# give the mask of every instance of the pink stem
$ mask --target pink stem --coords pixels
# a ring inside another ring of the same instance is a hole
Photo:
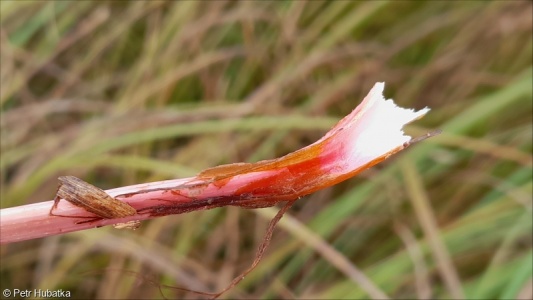
[[[191,178],[171,180],[135,185],[113,189],[106,191],[110,196],[126,202],[136,209],[137,214],[130,217],[119,219],[98,219],[83,209],[63,200],[53,212],[56,216],[50,215],[51,201],[0,210],[0,243],[9,243],[135,220],[139,221],[161,216],[214,208],[229,205],[251,208],[268,207],[282,201],[289,201],[343,181],[376,164],[407,147],[413,140],[401,131],[404,125],[421,117],[430,109],[416,111],[399,107],[391,100],[385,100],[382,95],[384,83],[377,83],[359,106],[329,131],[323,138],[312,144],[280,158],[252,163],[238,163],[210,168]]]
[[[52,216],[48,214],[53,204],[53,201],[49,201],[15,207],[2,209],[0,211],[0,244],[15,242],[38,238],[92,228],[135,220],[143,220],[153,218],[150,214],[138,214],[127,218],[119,219],[101,219],[83,223],[80,223],[91,219],[73,217],[76,216],[92,216],[82,208],[75,206],[63,199],[53,213],[55,214],[70,217]],[[181,185],[191,179],[177,179],[146,184],[141,184],[123,187],[107,190],[106,192],[113,197],[120,194],[134,193],[149,188],[171,187]],[[150,193],[140,194],[126,201],[137,210],[159,204],[161,202],[153,199],[165,199],[164,191],[158,191]],[[191,201],[189,198],[181,197],[185,201]],[[180,201],[180,196],[175,198]]]

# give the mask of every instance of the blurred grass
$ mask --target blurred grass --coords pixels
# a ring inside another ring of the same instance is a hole
[[[220,164],[274,158],[314,142],[338,120],[353,109],[376,81],[386,81],[386,95],[405,107],[432,107],[430,114],[406,129],[415,136],[434,128],[442,128],[443,134],[420,144],[349,181],[300,200],[280,224],[267,255],[255,271],[224,297],[237,298],[369,298],[373,285],[392,298],[425,298],[528,299],[533,291],[532,268],[532,70],[532,2],[441,2],[275,1],[91,2],[1,1],[0,6],[1,28],[1,208],[53,199],[59,175],[75,175],[104,188],[192,175],[204,168]],[[132,270],[163,284],[207,291],[219,290],[250,264],[274,209],[248,210],[225,208],[147,221],[139,231],[129,232],[104,228],[1,246],[1,288],[68,290],[77,298],[160,298],[158,289],[122,270]],[[196,297],[185,292],[166,290],[168,298]]]

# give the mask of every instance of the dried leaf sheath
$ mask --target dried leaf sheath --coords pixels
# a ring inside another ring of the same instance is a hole
[[[60,199],[64,199],[77,206],[102,218],[111,219],[121,218],[136,215],[136,210],[127,203],[114,199],[102,190],[74,176],[62,176],[57,179],[60,181],[56,199],[54,200],[54,204],[49,213],[53,215],[53,210],[58,204]]]

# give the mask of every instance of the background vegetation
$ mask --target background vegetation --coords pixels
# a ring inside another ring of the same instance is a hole
[[[313,142],[356,106],[376,81],[386,81],[386,95],[405,107],[432,107],[430,114],[406,129],[415,136],[439,127],[443,134],[408,150],[351,180],[299,200],[277,229],[264,261],[241,284],[224,296],[234,298],[369,298],[373,287],[394,298],[530,298],[532,291],[532,3],[528,1],[410,1],[258,1],[183,1],[177,2],[1,1],[1,208],[53,199],[59,175],[74,175],[105,188],[193,175],[204,168],[227,163],[275,158]],[[146,222],[137,232],[103,228],[1,246],[1,288],[68,290],[77,298],[161,298],[158,288],[124,270],[133,271],[159,283],[216,292],[250,264],[274,209],[249,210],[226,208],[161,218]],[[165,290],[167,298],[198,297],[182,291]]]

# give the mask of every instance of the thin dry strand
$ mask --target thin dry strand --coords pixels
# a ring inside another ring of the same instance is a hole
[[[254,270],[261,260],[266,250],[270,244],[273,234],[275,228],[285,213],[292,207],[296,200],[292,200],[286,202],[283,207],[279,210],[272,220],[270,221],[264,237],[262,242],[258,248],[253,262],[250,267],[237,276],[222,290],[218,292],[214,293],[203,292],[180,287],[177,287],[165,285],[157,285],[160,289],[163,288],[190,292],[198,295],[209,296],[209,299],[216,299],[222,295],[226,292],[234,287],[244,279],[248,274]],[[153,284],[153,280],[146,280],[149,282]],[[163,294],[161,295],[166,298]]]

